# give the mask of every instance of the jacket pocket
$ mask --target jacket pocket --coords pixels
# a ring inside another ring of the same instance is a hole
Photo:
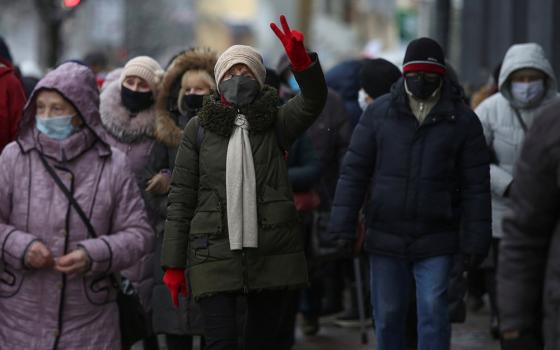
[[[218,235],[223,233],[222,222],[222,211],[218,195],[212,190],[201,190],[199,193],[199,199],[197,208],[190,224],[190,235],[194,235],[209,234]]]
[[[99,275],[95,276],[85,276],[82,281],[84,293],[86,298],[91,304],[96,305],[104,305],[116,301],[117,294],[117,290],[114,285],[112,279],[109,275]]]
[[[297,222],[297,214],[293,200],[274,188],[264,185],[258,207],[258,213],[260,226],[263,228],[268,228],[284,226],[291,226]]]
[[[13,270],[5,266],[0,268],[0,298],[8,298],[12,297],[18,293],[22,285],[24,278],[24,272]]]
[[[189,236],[188,261],[188,265],[191,267],[204,263],[230,259],[232,256],[227,237],[204,234],[197,234]]]

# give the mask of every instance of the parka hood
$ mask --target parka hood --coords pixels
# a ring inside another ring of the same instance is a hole
[[[85,122],[89,127],[95,131],[99,131],[98,135],[102,134],[99,110],[99,94],[94,73],[87,67],[81,64],[69,62],[59,66],[41,79],[33,91],[25,107],[21,126],[23,132],[33,127],[36,113],[36,99],[40,90],[54,90],[60,94],[74,106]]]
[[[83,131],[79,133],[87,140],[96,139],[103,139],[105,131],[104,131],[100,121],[99,106],[99,94],[94,73],[88,67],[78,63],[72,62],[66,62],[50,72],[42,79],[39,82],[33,91],[25,107],[20,127],[21,132],[18,141],[20,145],[24,150],[32,148],[35,144],[34,130],[36,111],[36,100],[39,92],[43,90],[52,90],[57,92],[73,105],[82,118],[85,124]],[[110,147],[105,144],[105,153],[110,153]]]
[[[526,68],[530,68],[539,70],[546,74],[546,78],[545,85],[547,90],[542,101],[555,97],[557,94],[557,81],[552,67],[545,55],[544,51],[541,46],[535,43],[525,43],[511,46],[506,53],[501,69],[499,79],[499,90],[506,99],[511,103],[515,102],[510,90],[510,78],[512,73],[520,69]]]
[[[216,53],[210,49],[206,48],[194,48],[188,50],[174,58],[165,73],[161,84],[160,91],[156,100],[156,125],[155,136],[158,141],[163,143],[170,147],[176,147],[180,144],[182,136],[182,130],[176,123],[172,113],[179,113],[177,106],[177,95],[180,89],[181,80],[185,72],[191,70],[205,70],[212,78],[214,75],[214,68],[217,58]]]

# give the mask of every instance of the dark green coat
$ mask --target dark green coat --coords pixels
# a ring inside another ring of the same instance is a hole
[[[237,110],[223,105],[217,95],[209,96],[199,114],[188,123],[177,156],[173,175],[165,228],[162,259],[162,265],[167,268],[189,268],[193,296],[197,298],[215,293],[232,291],[245,292],[255,290],[304,286],[307,282],[307,273],[302,234],[300,230],[287,173],[287,165],[275,135],[281,131],[284,142],[290,145],[312,124],[324,107],[327,90],[320,64],[315,58],[315,63],[304,71],[294,73],[301,88],[301,93],[279,108],[275,89],[266,87],[258,98],[243,113],[251,125],[250,135],[256,175],[259,231],[258,248],[247,248],[240,251],[231,251],[229,245],[226,206],[226,157],[229,137],[233,129]],[[200,125],[204,128],[203,139],[198,141]]]

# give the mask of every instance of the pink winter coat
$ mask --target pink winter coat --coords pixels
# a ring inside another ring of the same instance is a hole
[[[4,266],[0,279],[0,349],[121,349],[118,310],[115,301],[117,292],[111,285],[108,273],[120,271],[132,265],[152,249],[149,238],[151,233],[141,196],[123,153],[108,146],[97,137],[102,134],[98,111],[99,97],[93,73],[87,67],[74,63],[64,63],[39,82],[24,111],[20,136],[16,142],[9,144],[0,157],[0,230],[1,260]],[[42,89],[54,89],[74,105],[87,126],[65,140],[55,141],[37,132],[34,127],[36,93]],[[41,240],[57,258],[81,246],[86,250],[92,262],[91,268],[84,276],[66,276],[52,269],[30,270],[24,264],[24,257],[30,243]],[[67,187],[72,190],[77,201],[88,216],[99,238],[89,238],[86,227],[39,160],[39,152],[45,155]]]
[[[107,135],[104,140],[113,147],[118,149],[126,154],[127,160],[141,191],[145,190],[147,168],[149,168],[150,157],[156,141],[153,137],[155,125],[155,108],[152,107],[133,116],[128,111],[121,103],[121,83],[116,79],[105,83],[100,98],[100,111],[102,124],[106,131]],[[137,263],[132,267],[122,272],[134,285],[137,289],[143,305],[147,312],[151,311],[151,300],[154,283],[154,252],[150,251]],[[148,213],[153,228],[155,225],[154,216]],[[150,236],[151,242],[155,247],[155,232]]]

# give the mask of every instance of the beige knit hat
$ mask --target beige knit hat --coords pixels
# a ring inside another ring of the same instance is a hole
[[[236,64],[245,64],[251,71],[262,89],[266,76],[266,71],[262,57],[255,49],[250,46],[242,45],[233,45],[221,54],[216,63],[214,71],[216,82],[218,85],[227,71]]]
[[[148,84],[153,92],[157,91],[158,84],[159,84],[164,73],[159,63],[150,57],[146,56],[138,56],[128,61],[124,67],[121,74],[120,79],[120,84],[122,84],[126,77],[133,76],[137,76],[145,80]]]

